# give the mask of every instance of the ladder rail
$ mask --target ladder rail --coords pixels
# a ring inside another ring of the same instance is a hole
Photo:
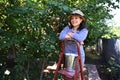
[[[62,52],[60,53],[59,60],[58,61],[56,70],[54,76],[54,80],[56,80],[56,75],[57,77],[59,66],[60,68],[60,64],[62,61],[64,56],[64,52],[65,46],[64,45],[64,41],[62,41],[62,47],[61,48]]]
[[[72,41],[75,41],[76,44],[77,45],[78,55],[76,59],[76,70],[75,69],[74,80],[77,80],[77,78],[79,76],[79,73],[80,73],[81,80],[84,80],[83,67],[82,67],[82,59],[81,59],[81,55],[80,55],[80,46],[81,45],[80,42],[77,41],[76,40],[72,40]],[[58,72],[60,65],[63,59],[64,60],[64,50],[65,50],[65,45],[64,45],[67,40],[64,40],[62,41],[62,47],[61,50],[63,51],[60,53],[59,60],[58,60],[57,68],[56,68],[55,74],[54,74],[54,80],[56,80],[56,77],[57,77]],[[78,66],[79,66],[80,71],[78,71]],[[79,64],[79,65],[78,65]]]
[[[77,42],[78,54],[78,58],[80,66],[79,65],[80,69],[81,80],[84,80],[83,68],[81,56],[80,53],[81,55],[80,51],[80,47],[78,46],[82,45],[78,42]]]

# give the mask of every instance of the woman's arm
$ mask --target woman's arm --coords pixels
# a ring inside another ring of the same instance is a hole
[[[67,34],[70,36],[74,39],[80,42],[84,41],[86,39],[88,32],[88,30],[86,29],[84,29],[79,32],[74,33],[70,32]]]
[[[86,39],[88,32],[88,30],[86,29],[82,29],[80,32],[76,33],[73,34],[72,37],[73,38],[78,41],[84,41]]]
[[[67,39],[65,38],[70,38],[72,37],[67,34],[69,29],[69,27],[67,25],[60,33],[59,39],[62,40]]]

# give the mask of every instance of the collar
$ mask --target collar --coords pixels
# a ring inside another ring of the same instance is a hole
[[[74,29],[72,27],[71,31],[74,33]],[[80,32],[78,31],[78,29],[76,33]]]

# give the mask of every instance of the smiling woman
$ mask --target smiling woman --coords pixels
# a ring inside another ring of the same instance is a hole
[[[68,17],[70,25],[67,25],[61,32],[59,38],[61,40],[66,40],[64,39],[71,40],[75,40],[79,42],[82,42],[83,43],[87,36],[88,32],[87,25],[86,27],[86,22],[84,17],[84,13],[83,15],[82,11],[78,10],[76,10],[72,12]],[[84,64],[85,56],[83,46],[82,44],[80,47],[82,58],[82,62],[84,66]],[[78,53],[76,52],[72,53],[74,52],[71,53],[76,54]]]

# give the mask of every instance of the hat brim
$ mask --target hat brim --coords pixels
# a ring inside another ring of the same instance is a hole
[[[68,16],[68,20],[70,21],[72,16],[79,16],[84,22],[85,20],[85,18],[83,16],[74,14],[72,14]]]

